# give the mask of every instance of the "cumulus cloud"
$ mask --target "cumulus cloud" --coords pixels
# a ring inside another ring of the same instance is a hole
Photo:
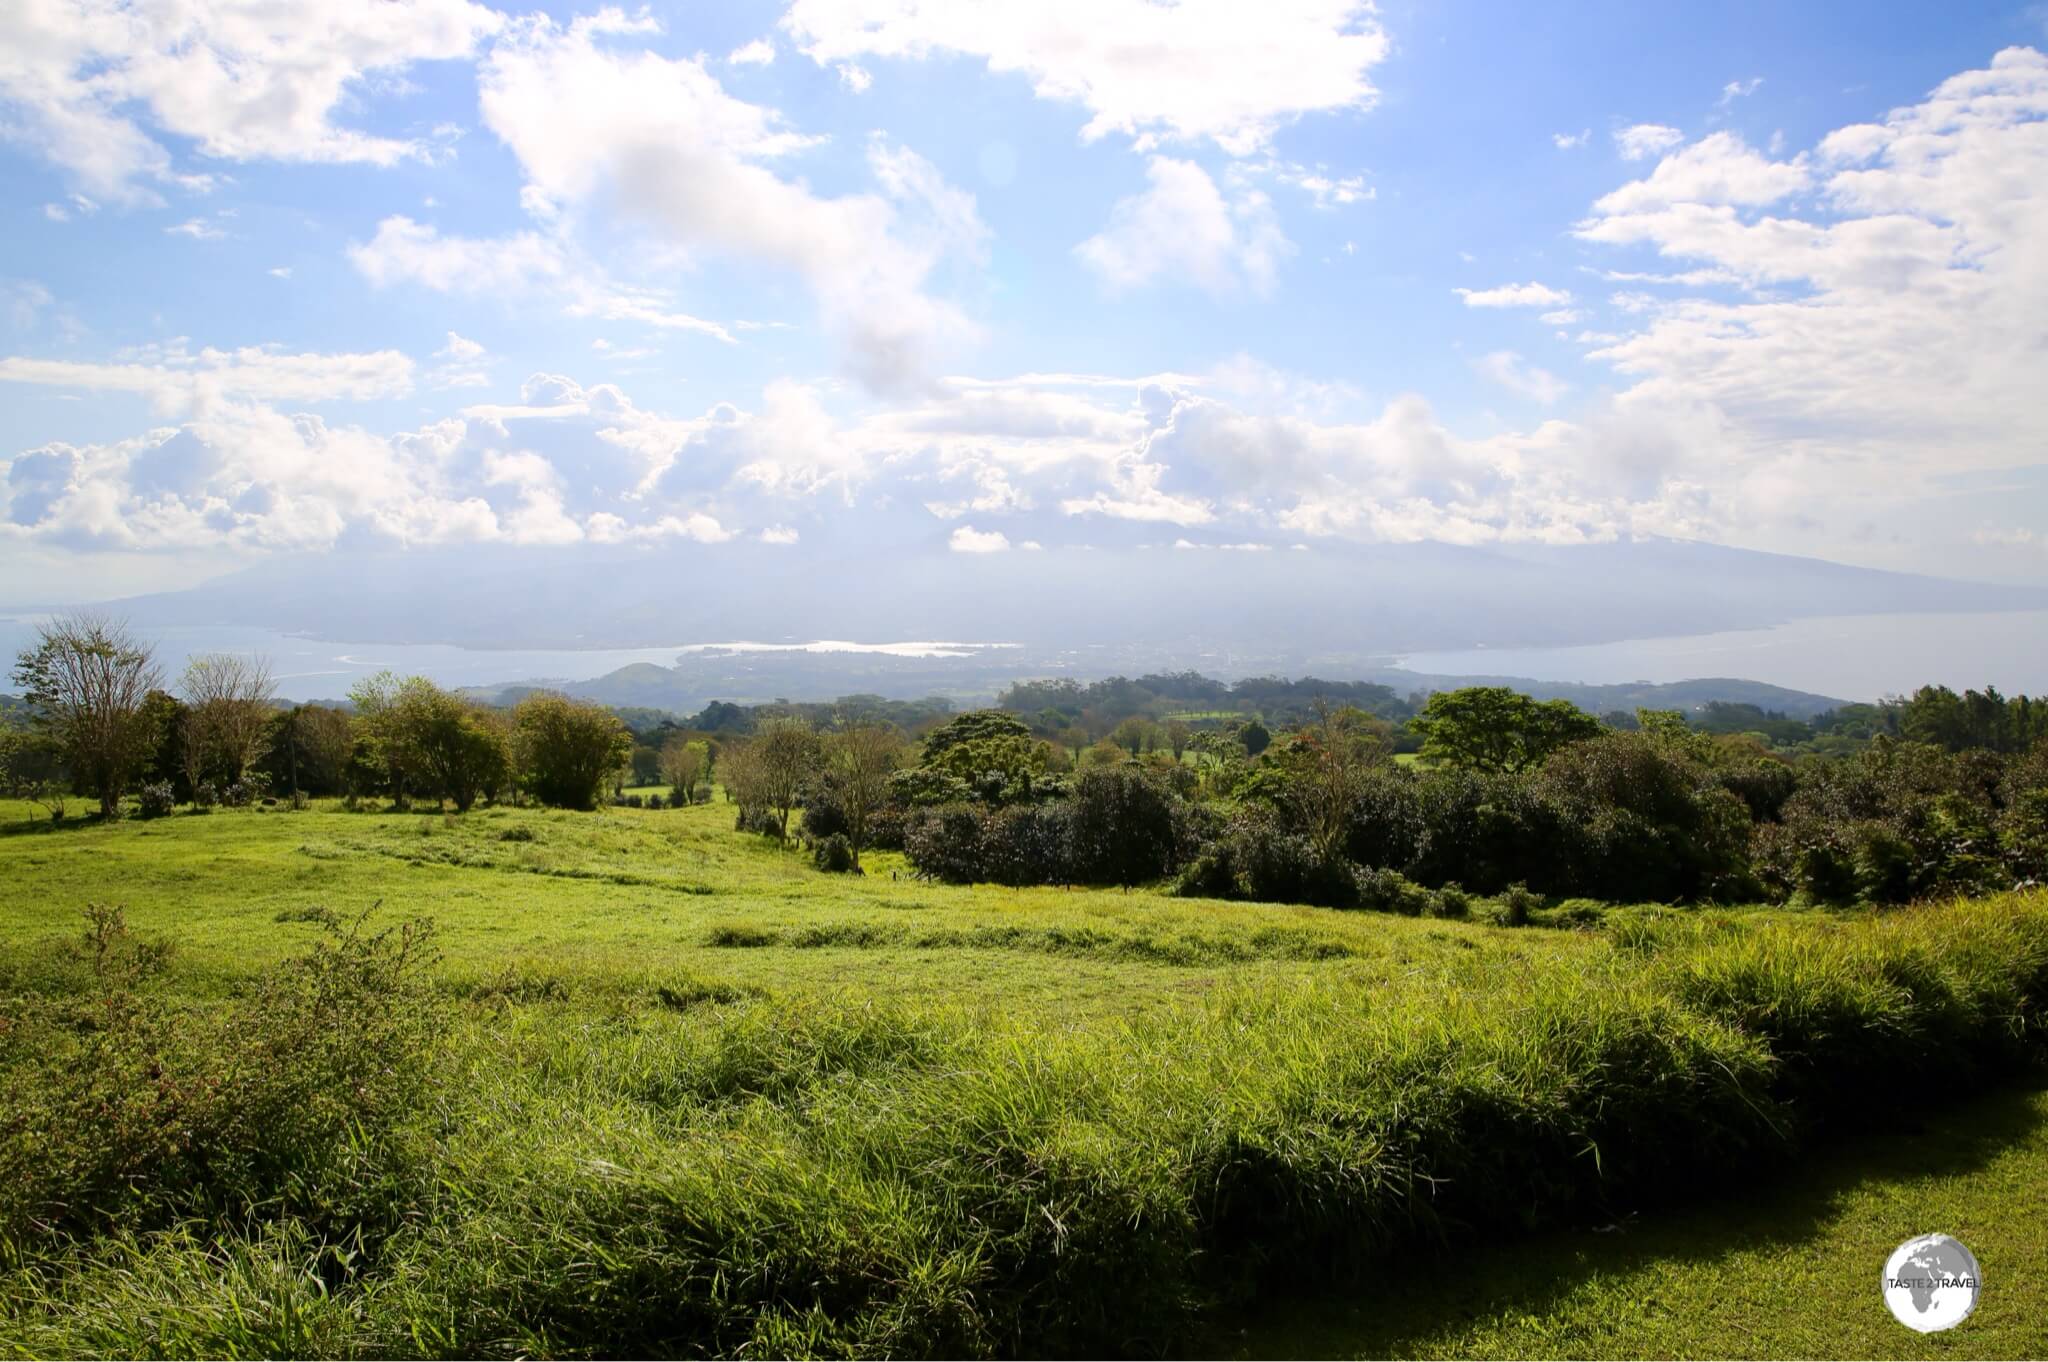
[[[1662,159],[1647,178],[1621,187],[1594,203],[1595,212],[1608,215],[1643,211],[1680,204],[1756,206],[1776,202],[1805,188],[1810,178],[1803,162],[1775,162],[1749,148],[1739,136],[1725,132],[1711,135]]]
[[[768,65],[774,61],[776,53],[775,47],[770,40],[764,38],[751,41],[732,51],[727,58],[728,63],[734,65]]]
[[[981,59],[991,72],[1022,74],[1040,98],[1078,103],[1091,115],[1081,134],[1089,142],[1114,132],[1128,135],[1145,151],[1166,139],[1212,141],[1231,155],[1247,155],[1267,144],[1275,130],[1307,113],[1370,109],[1377,96],[1367,74],[1390,50],[1369,5],[1357,0],[1284,0],[1252,7],[1233,0],[1186,0],[1169,6],[1148,0],[1046,0],[1025,6],[986,0],[960,4],[928,4],[913,0],[795,0],[781,23],[799,50],[823,66],[861,58],[914,59],[953,53]]]
[[[1613,134],[1616,149],[1623,159],[1633,161],[1647,159],[1683,142],[1684,134],[1678,129],[1664,125],[1645,123],[1618,129]]]
[[[206,157],[234,161],[363,162],[380,165],[432,155],[431,141],[372,134],[336,123],[336,111],[376,80],[398,75],[413,63],[462,58],[503,23],[498,14],[469,0],[385,0],[373,5],[275,5],[263,0],[216,0],[201,6],[178,0],[73,0],[62,4],[31,1],[11,7],[6,35],[0,38],[0,97],[16,111],[5,131],[65,171],[87,192],[116,202],[154,202],[158,183],[204,187],[205,178],[180,173],[153,130],[188,140]]]
[[[1521,284],[1510,284],[1483,290],[1457,288],[1453,290],[1463,301],[1465,306],[1476,308],[1500,308],[1530,306],[1557,306],[1571,302],[1570,293],[1535,282]]]
[[[2048,285],[2048,56],[2019,47],[1941,83],[1924,101],[1828,134],[1811,155],[1776,162],[1719,133],[1666,158],[1650,176],[1600,198],[1576,234],[1587,243],[1652,253],[1680,267],[1655,282],[1682,288],[1719,284],[1736,296],[1694,294],[1649,301],[1632,315],[1636,329],[1594,339],[1593,355],[1635,382],[1606,416],[1661,446],[1672,483],[1693,484],[1699,511],[1718,532],[1761,536],[1811,505],[1831,505],[1836,546],[1889,507],[1946,495],[1935,482],[1962,467],[2016,467],[2040,462],[2037,358],[2048,345],[2048,323],[2038,303]],[[1807,523],[1805,543],[1825,552],[1818,525]]]
[[[554,242],[530,231],[502,238],[445,237],[436,229],[401,214],[382,219],[371,242],[349,245],[347,255],[358,271],[376,288],[411,282],[440,292],[498,295],[515,293],[542,280],[558,280],[568,271],[562,249]]]
[[[561,25],[542,16],[522,20],[492,48],[479,73],[484,120],[521,162],[531,205],[549,212],[595,200],[659,233],[687,257],[746,259],[790,271],[807,283],[851,373],[876,389],[901,390],[924,380],[937,349],[973,340],[978,331],[961,309],[929,288],[934,271],[949,258],[980,260],[986,233],[967,194],[951,187],[916,153],[876,139],[867,150],[876,192],[827,197],[775,171],[775,162],[817,141],[790,128],[776,112],[732,97],[699,59],[675,59],[599,41],[623,27],[645,27],[609,14]]]
[[[957,553],[982,554],[1003,552],[1012,548],[1009,539],[1000,531],[978,531],[970,526],[962,525],[954,530],[947,541],[950,550]]]
[[[1147,164],[1148,189],[1116,203],[1106,229],[1076,246],[1075,255],[1115,293],[1159,282],[1192,284],[1217,295],[1270,292],[1282,259],[1294,249],[1282,233],[1265,194],[1249,190],[1228,201],[1205,170],[1189,161],[1154,155]]]

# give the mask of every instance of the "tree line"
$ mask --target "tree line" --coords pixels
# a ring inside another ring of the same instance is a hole
[[[167,681],[149,646],[119,621],[83,613],[50,620],[17,659],[12,678],[21,691],[23,723],[0,730],[0,768],[11,793],[42,800],[59,819],[71,793],[94,799],[103,818],[119,817],[131,792],[146,817],[187,802],[200,809],[284,800],[299,808],[313,795],[390,799],[400,809],[423,799],[468,810],[480,800],[522,798],[576,810],[596,807],[632,750],[630,730],[605,707],[550,692],[531,692],[509,709],[481,704],[423,679],[384,672],[363,680],[350,693],[351,709],[277,703],[272,670],[263,659],[234,654],[195,655],[174,683]]]

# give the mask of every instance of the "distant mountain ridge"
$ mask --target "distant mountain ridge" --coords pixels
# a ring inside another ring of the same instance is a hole
[[[1643,708],[1697,710],[1712,702],[1747,704],[1803,720],[1848,703],[1838,698],[1735,678],[1706,678],[1668,683],[1593,684],[1547,682],[1528,678],[1429,675],[1398,668],[1379,668],[1355,677],[1331,675],[1319,679],[1334,683],[1356,680],[1387,686],[1402,695],[1480,685],[1504,685],[1542,699],[1563,698],[1594,714]],[[822,675],[807,682],[784,675],[774,695],[708,688],[701,678],[687,670],[636,663],[587,680],[563,682],[553,688],[611,706],[661,710],[685,718],[715,701],[754,705],[776,699],[820,703],[856,693],[869,693],[900,701],[941,693],[961,707],[991,703],[1011,681],[1029,679],[1027,674],[1008,677],[983,693],[939,690],[881,680],[859,691],[849,690]],[[467,694],[493,703],[508,703],[539,687],[525,682],[467,688]],[[1066,673],[1079,681],[1097,680],[1100,676]]]
[[[574,554],[484,545],[395,552],[336,572],[324,559],[278,559],[185,591],[129,598],[113,605],[140,625],[243,625],[367,643],[440,643],[475,649],[642,647],[736,639],[956,639],[1017,642],[1041,656],[1098,647],[1225,668],[1355,668],[1413,652],[1460,648],[1570,645],[1763,627],[1806,616],[1924,611],[2048,609],[2048,589],[1963,583],[1683,541],[1643,540],[1575,547],[1317,543],[1306,551],[1228,552],[1133,546],[970,555],[892,546],[801,561],[765,544],[580,546]]]

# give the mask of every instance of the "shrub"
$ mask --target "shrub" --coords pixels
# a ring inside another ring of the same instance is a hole
[[[1357,875],[1357,906],[1369,910],[1391,912],[1408,916],[1420,916],[1430,909],[1432,902],[1431,892],[1393,870],[1374,868],[1358,870]]]
[[[815,839],[812,845],[813,859],[816,868],[827,873],[848,873],[855,867],[851,844],[843,833],[833,833],[825,837]]]
[[[1494,920],[1499,926],[1520,927],[1529,925],[1535,911],[1542,907],[1542,899],[1525,885],[1518,883],[1509,886],[1499,897],[1495,905]]]
[[[1425,915],[1444,919],[1465,919],[1471,914],[1471,897],[1457,884],[1453,882],[1430,892],[1428,902],[1424,909]]]
[[[139,807],[138,812],[140,817],[146,819],[158,818],[170,814],[175,806],[175,791],[170,781],[160,781],[141,786],[138,795]]]
[[[982,875],[984,862],[981,842],[982,816],[973,806],[959,804],[914,810],[904,823],[904,852],[920,873],[950,883],[975,883]]]

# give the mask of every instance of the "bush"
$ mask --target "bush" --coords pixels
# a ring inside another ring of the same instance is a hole
[[[1364,909],[1388,912],[1409,916],[1419,916],[1429,911],[1433,902],[1431,892],[1395,871],[1375,868],[1358,870],[1357,875],[1357,906]]]
[[[1493,919],[1498,925],[1510,927],[1521,927],[1529,925],[1535,912],[1544,905],[1541,896],[1534,893],[1525,885],[1518,883],[1509,886],[1498,898],[1494,907]]]
[[[423,976],[432,959],[430,926],[418,922],[370,933],[362,921],[323,924],[328,940],[264,973],[245,999],[206,1011],[178,1009],[158,986],[168,947],[132,936],[119,909],[94,907],[82,942],[70,952],[87,979],[75,992],[43,997],[16,1014],[0,1117],[0,1242],[21,1243],[29,1225],[84,1231],[113,1225],[145,1230],[198,1214],[230,1227],[292,1215],[337,1241],[367,1226],[393,1231],[412,1201],[393,1181],[407,1154],[396,1132],[421,1106],[439,1071],[434,1038],[442,1028]]]
[[[1261,812],[1239,816],[1186,866],[1171,890],[1175,895],[1225,898],[1349,908],[1359,905],[1359,874],[1346,860],[1324,861],[1305,837],[1285,831],[1272,814]]]
[[[160,781],[142,786],[138,794],[139,809],[138,813],[141,818],[150,819],[165,816],[172,812],[175,806],[175,789],[170,781]]]
[[[821,871],[829,873],[848,873],[854,869],[854,859],[851,843],[844,834],[834,833],[813,841],[812,848],[814,865]]]
[[[904,823],[904,852],[920,873],[949,883],[972,884],[982,878],[984,863],[982,844],[982,815],[970,805],[957,804],[914,810]]]
[[[1429,900],[1424,909],[1425,915],[1445,919],[1465,919],[1471,915],[1471,898],[1460,886],[1453,882],[1429,893]]]

